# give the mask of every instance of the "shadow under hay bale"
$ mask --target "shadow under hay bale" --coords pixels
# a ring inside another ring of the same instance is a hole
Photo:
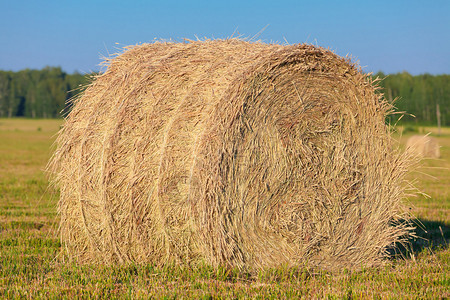
[[[404,198],[403,177],[407,167],[401,153],[395,150],[384,121],[391,108],[375,91],[374,83],[352,63],[322,48],[309,45],[280,46],[231,39],[188,43],[157,43],[134,46],[110,61],[106,72],[98,76],[75,103],[57,140],[57,148],[48,168],[61,192],[59,204],[61,237],[66,254],[79,262],[122,263],[186,263],[204,261],[215,266],[222,265],[248,269],[305,264],[330,269],[378,265],[386,255],[388,247],[407,238],[410,228],[400,200]]]
[[[437,141],[434,137],[429,136],[413,135],[407,141],[406,148],[414,154],[424,158],[440,158],[440,149],[439,145]]]

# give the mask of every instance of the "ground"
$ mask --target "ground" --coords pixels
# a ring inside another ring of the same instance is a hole
[[[175,266],[156,268],[150,265],[140,266],[82,266],[64,261],[58,236],[57,191],[49,186],[44,170],[51,153],[51,147],[62,120],[52,120],[0,119],[0,298],[71,298],[75,297],[92,298],[195,298],[298,298],[419,298],[442,299],[450,297],[450,251],[448,245],[450,239],[450,128],[444,128],[438,137],[436,128],[418,128],[419,132],[432,132],[441,145],[442,158],[437,160],[424,160],[419,168],[408,176],[424,194],[407,199],[416,218],[418,240],[413,240],[409,249],[402,252],[404,259],[398,256],[386,262],[385,267],[365,269],[357,272],[343,271],[339,273],[331,273],[300,268],[296,269],[279,268],[262,271],[253,276],[234,270],[216,269],[206,266],[191,268]],[[403,146],[410,133],[396,137]]]

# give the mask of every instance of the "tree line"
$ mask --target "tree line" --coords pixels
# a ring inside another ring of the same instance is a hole
[[[16,72],[10,71],[0,71],[0,117],[54,118],[60,117],[70,109],[69,99],[76,95],[90,80],[92,74],[83,75],[78,73],[70,74],[65,73],[60,67],[47,67],[41,70],[33,70],[27,69]],[[442,126],[450,126],[450,75],[432,75],[428,74],[413,76],[406,72],[388,75],[381,73],[374,74],[373,77],[383,79],[379,82],[380,92],[384,93],[386,100],[393,102],[397,110],[407,112],[399,123],[414,123],[422,125],[436,125],[439,114]],[[388,121],[393,123],[397,121],[400,115],[394,115],[389,117]]]
[[[0,117],[55,118],[61,117],[61,114],[69,108],[67,101],[79,92],[81,88],[89,82],[89,76],[76,73],[72,74],[68,74],[59,67],[47,67],[41,70],[33,70],[27,69],[16,72],[8,71],[0,71]]]
[[[450,75],[434,75],[426,74],[413,76],[406,72],[388,75],[379,72],[373,76],[378,77],[382,79],[379,85],[386,99],[394,104],[398,111],[406,112],[399,123],[414,123],[418,125],[437,125],[438,117],[440,117],[441,126],[450,126]],[[389,117],[391,122],[397,122],[400,114]]]

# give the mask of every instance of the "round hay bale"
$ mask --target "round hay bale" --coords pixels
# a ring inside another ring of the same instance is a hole
[[[426,135],[427,136],[417,135],[412,135],[407,141],[406,148],[417,156],[425,158],[440,158],[440,148],[437,140],[433,137]]]
[[[282,46],[231,39],[182,43],[154,43],[130,47],[122,54],[110,60],[106,72],[98,76],[77,100],[57,139],[57,148],[48,168],[54,174],[53,181],[60,189],[59,209],[61,237],[67,256],[80,262],[123,263],[186,263],[205,262],[214,266],[222,265],[248,269],[293,265],[317,266],[328,269],[377,265],[387,254],[387,249],[407,236],[410,228],[402,219],[403,178],[406,161],[394,150],[389,131],[385,124],[385,115],[391,108],[376,91],[369,77],[350,61],[322,48],[309,45]]]

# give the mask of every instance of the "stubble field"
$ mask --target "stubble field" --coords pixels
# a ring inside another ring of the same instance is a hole
[[[48,181],[43,170],[51,154],[51,147],[62,120],[50,120],[0,119],[0,298],[71,298],[75,297],[92,298],[205,298],[308,298],[385,298],[389,299],[408,298],[446,299],[450,297],[450,208],[450,128],[445,128],[437,139],[441,146],[441,159],[428,159],[423,161],[418,169],[410,175],[411,180],[415,179],[416,185],[424,194],[409,198],[412,213],[417,217],[417,239],[411,242],[411,246],[386,262],[386,266],[376,269],[369,268],[358,272],[343,271],[335,274],[322,271],[302,268],[294,269],[281,268],[264,270],[255,275],[245,274],[236,270],[214,269],[206,265],[191,267],[169,266],[158,268],[151,265],[105,266],[81,265],[65,262],[61,252],[61,245],[58,234],[57,191],[48,187]],[[424,132],[437,133],[436,128],[419,128]],[[397,137],[401,144],[405,143],[409,134]]]

